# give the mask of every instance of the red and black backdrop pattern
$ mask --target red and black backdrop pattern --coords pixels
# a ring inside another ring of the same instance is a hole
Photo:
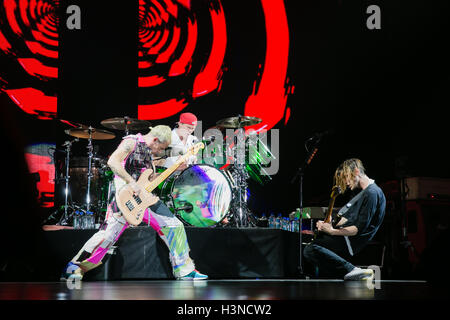
[[[238,36],[231,31],[239,32],[239,28],[246,28],[246,24],[239,24],[238,29],[234,25],[240,20],[231,18],[238,6],[227,6],[227,1],[197,1],[141,0],[139,6],[139,91],[140,99],[138,109],[140,119],[159,119],[171,116],[185,109],[197,99],[212,93],[221,93],[223,84],[227,79],[227,72],[234,72],[238,65],[233,65],[226,55],[235,54],[245,54],[238,48],[231,48],[230,40]],[[263,16],[260,21],[248,18],[247,20],[257,24],[253,37],[260,38],[263,45],[252,49],[254,67],[252,87],[243,101],[241,114],[260,117],[264,120],[261,125],[269,129],[281,120],[289,118],[288,97],[294,88],[289,82],[288,69],[290,37],[284,1],[262,0],[251,2],[254,14]],[[173,87],[169,96],[155,99],[153,94],[145,94],[164,86]]]
[[[225,0],[198,1],[180,0],[138,0],[138,42],[137,46],[138,64],[138,88],[137,116],[141,119],[162,119],[178,114],[203,97],[213,93],[217,95],[222,93],[228,79],[236,79],[226,74],[233,72],[233,77],[251,78],[251,83],[247,87],[247,92],[239,92],[241,106],[237,108],[240,114],[262,117],[263,123],[259,126],[269,129],[281,121],[289,120],[290,110],[287,101],[294,88],[288,74],[290,36],[284,0],[264,0],[250,1],[246,5],[247,9],[260,19],[246,18],[247,25],[242,25],[240,19],[233,19],[240,7]],[[1,89],[25,112],[43,119],[55,117],[58,112],[58,67],[62,59],[58,60],[59,25],[65,26],[65,17],[58,16],[60,1],[38,0],[3,0],[0,6],[0,51],[3,68],[0,73]],[[239,33],[252,24],[251,42],[257,39],[258,45],[252,48],[233,48],[234,38],[244,38]],[[233,63],[233,54],[251,56],[253,66],[239,70],[239,65]],[[251,69],[251,74],[238,75]],[[82,4],[80,18],[84,19]]]
[[[2,0],[0,4],[0,89],[6,93],[24,112],[34,115],[40,119],[47,119],[56,116],[57,110],[58,49],[59,41],[58,27],[59,19],[57,12],[58,0]]]

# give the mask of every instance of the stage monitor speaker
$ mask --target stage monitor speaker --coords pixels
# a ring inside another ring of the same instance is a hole
[[[408,239],[414,247],[416,253],[420,255],[441,233],[445,232],[449,229],[450,215],[450,201],[424,200],[406,201],[406,209],[407,233]]]
[[[411,177],[405,179],[406,187],[406,200],[432,199],[437,200],[446,200],[450,201],[450,179],[439,178],[421,177]]]
[[[404,179],[405,185],[405,199],[408,200],[426,200],[424,199],[435,200],[450,201],[450,179],[429,177],[409,177]],[[399,179],[385,182],[379,184],[385,194],[388,201],[393,200],[401,200],[401,183]]]

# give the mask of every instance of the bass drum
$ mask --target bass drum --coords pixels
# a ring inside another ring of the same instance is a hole
[[[229,180],[222,172],[210,165],[201,164],[191,166],[184,170],[178,175],[174,175],[172,179],[169,178],[162,187],[161,198],[176,215],[182,220],[189,225],[200,227],[208,227],[213,226],[219,223],[225,218],[229,211],[232,199],[232,190]]]
[[[73,157],[70,161],[69,173],[70,181],[69,179],[70,195],[72,203],[77,204],[81,206],[87,203],[87,187],[88,183],[89,161],[88,157]],[[91,206],[97,206],[101,199],[101,192],[103,168],[103,159],[94,157],[91,162],[91,180],[89,196]]]

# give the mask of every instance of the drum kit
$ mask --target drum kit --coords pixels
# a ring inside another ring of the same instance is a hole
[[[233,137],[235,143],[227,144],[233,156],[233,162],[224,169],[207,163],[201,163],[189,166],[182,171],[172,174],[159,188],[159,198],[187,225],[202,227],[228,226],[243,227],[251,227],[256,226],[256,220],[247,205],[248,178],[261,179],[256,172],[262,169],[261,162],[254,161],[250,164],[245,158],[245,152],[249,148],[261,149],[264,154],[273,157],[265,144],[260,141],[251,140],[249,136],[245,134],[245,128],[262,122],[259,118],[244,116],[237,116],[224,119],[217,122],[215,127],[221,130],[228,129],[233,129],[235,133]],[[65,147],[65,187],[64,212],[58,224],[63,225],[69,225],[75,209],[90,212],[94,211],[97,222],[102,220],[101,214],[113,198],[113,174],[107,165],[107,161],[95,155],[93,151],[93,142],[97,140],[108,140],[117,137],[113,132],[88,126],[77,124],[77,128],[65,130],[66,134],[76,138],[72,141],[66,141],[63,146]],[[124,131],[125,135],[129,135],[131,131],[138,131],[148,129],[150,125],[148,121],[125,117],[117,117],[101,121],[102,125],[109,129]],[[87,157],[70,158],[72,144],[80,139],[87,140]],[[77,190],[77,194],[71,194],[71,203],[69,204],[70,189]],[[261,159],[261,155],[256,152],[256,158]]]
[[[112,194],[112,172],[108,167],[105,159],[94,156],[93,140],[108,140],[113,139],[117,136],[112,132],[77,123],[77,127],[65,130],[66,134],[75,138],[73,141],[66,141],[63,145],[65,148],[65,176],[63,179],[65,182],[64,213],[59,222],[60,225],[68,225],[76,210],[90,214],[94,208],[97,216],[95,220],[100,221],[98,216],[101,211],[105,211]],[[113,118],[104,120],[100,123],[107,128],[125,131],[125,135],[129,135],[129,130],[139,130],[148,128],[150,125],[149,121],[134,119],[126,116],[122,118]],[[72,143],[79,141],[79,139],[83,139],[87,140],[87,158],[80,157],[72,160],[70,158]],[[70,194],[73,202],[70,205],[68,199]],[[67,123],[73,126],[75,124],[68,121],[61,121]],[[78,190],[71,195],[70,189]],[[85,199],[79,199],[81,195],[85,195]],[[71,208],[72,212],[68,213]]]

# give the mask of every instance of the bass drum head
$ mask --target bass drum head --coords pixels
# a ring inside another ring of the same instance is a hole
[[[225,175],[217,169],[211,166],[202,164],[192,166],[186,169],[177,177],[173,183],[171,195],[175,211],[179,217],[187,223],[193,226],[202,227],[212,226],[222,221],[226,216],[230,208],[232,197],[232,190],[229,182]],[[186,208],[180,210],[179,208]]]

